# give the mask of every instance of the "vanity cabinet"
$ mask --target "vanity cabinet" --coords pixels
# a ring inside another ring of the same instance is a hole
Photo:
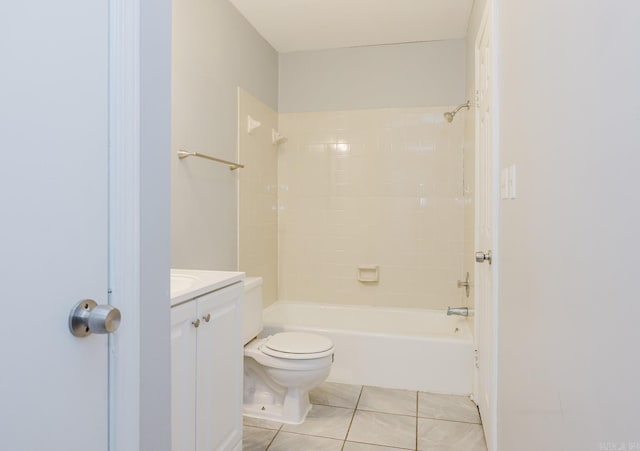
[[[171,307],[172,422],[172,451],[233,451],[242,449],[242,415],[243,351],[241,335],[241,297],[243,293],[242,281],[203,295]]]

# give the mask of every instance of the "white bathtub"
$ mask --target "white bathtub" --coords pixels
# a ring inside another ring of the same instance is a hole
[[[305,331],[326,335],[333,340],[335,347],[335,360],[328,380],[341,383],[358,384],[452,394],[469,394],[472,390],[473,364],[473,350],[472,337],[466,321],[460,317],[447,317],[444,311],[412,309],[331,305],[327,304],[285,302],[279,301],[265,309],[263,336],[284,331]]]

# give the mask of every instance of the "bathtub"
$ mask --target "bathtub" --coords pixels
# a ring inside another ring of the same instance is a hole
[[[298,331],[322,334],[331,338],[335,346],[335,359],[328,380],[333,382],[415,390],[439,393],[469,395],[472,391],[473,367],[473,344],[470,330],[465,319],[460,317],[447,317],[444,311],[401,308],[367,307],[309,303],[299,303],[278,301],[264,310],[264,323],[263,336],[285,331]]]

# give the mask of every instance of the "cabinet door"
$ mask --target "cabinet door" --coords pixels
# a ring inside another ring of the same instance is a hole
[[[243,349],[241,339],[240,299],[243,292],[243,284],[239,283],[202,297],[198,301],[198,313],[201,323],[198,333],[197,360],[197,390],[198,394],[197,409],[196,444],[198,451],[227,451],[233,449],[242,439],[242,419]]]
[[[196,349],[197,329],[193,323],[197,316],[196,302],[194,301],[171,308],[171,374],[172,380],[171,384],[172,396],[172,451],[195,451],[196,399]]]

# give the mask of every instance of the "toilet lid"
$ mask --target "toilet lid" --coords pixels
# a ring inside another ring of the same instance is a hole
[[[286,332],[273,335],[267,340],[262,349],[265,354],[283,358],[282,354],[288,354],[292,358],[300,358],[304,355],[313,354],[324,354],[333,349],[333,344],[331,340],[322,336],[313,334],[294,332]]]

